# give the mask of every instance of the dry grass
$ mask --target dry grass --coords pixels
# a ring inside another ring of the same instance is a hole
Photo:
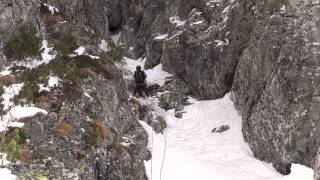
[[[68,82],[64,82],[62,91],[64,92],[64,98],[67,99],[71,99],[75,101],[81,99],[82,96],[84,92],[83,90],[77,82],[73,81],[66,81]]]
[[[109,127],[108,127],[102,123],[100,122],[91,122],[91,125],[90,126],[98,131],[101,136],[101,137],[110,141],[112,141],[113,138],[112,133]]]
[[[115,160],[119,160],[123,155],[125,150],[123,146],[119,144],[116,143],[112,143],[112,144],[108,146],[107,150],[112,152],[112,158]]]
[[[113,141],[113,138],[112,133],[109,127],[100,122],[92,121],[94,122],[90,122],[90,126],[88,130],[85,132],[87,132],[86,136],[86,140],[88,145],[96,147],[100,146],[104,139],[106,139],[110,141]]]
[[[80,68],[79,71],[79,78],[84,79],[88,77],[89,76],[93,76],[96,74],[89,68]]]
[[[47,15],[45,18],[45,24],[49,27],[54,25],[60,22],[63,22],[64,20],[62,16],[58,15]]]
[[[73,126],[67,123],[61,122],[62,123],[57,123],[55,126],[55,130],[54,128],[55,133],[58,137],[62,137],[67,136],[69,135],[73,128]]]
[[[23,162],[25,163],[29,161],[30,159],[29,151],[27,147],[27,145],[22,145],[22,147],[21,147],[18,159]]]
[[[10,75],[3,75],[5,76],[0,76],[0,84],[6,86],[8,86],[16,83],[16,78],[14,76]]]
[[[79,149],[77,152],[77,155],[78,159],[81,159],[86,157],[87,153],[87,151],[83,149]]]
[[[42,109],[46,109],[50,107],[50,105],[49,101],[50,101],[48,97],[46,96],[40,96],[36,98],[35,101],[35,106]]]

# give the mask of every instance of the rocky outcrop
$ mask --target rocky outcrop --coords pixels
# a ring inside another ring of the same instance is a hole
[[[177,28],[173,31],[165,42],[164,52],[162,59],[164,69],[175,74],[181,79],[188,84],[201,96],[207,98],[217,98],[221,97],[231,89],[234,72],[238,62],[239,55],[247,43],[252,24],[251,19],[251,14],[252,4],[248,2],[239,3],[235,2],[233,3],[223,3],[216,7],[209,6],[204,9],[192,9],[186,17],[179,17],[186,21],[185,24]]]
[[[273,162],[276,168],[283,173],[289,173],[288,169],[291,163],[299,163],[312,167],[319,145],[319,122],[320,118],[319,109],[319,88],[320,84],[319,75],[319,52],[320,48],[317,44],[320,40],[318,35],[320,31],[315,24],[319,23],[319,7],[312,5],[312,2],[291,1],[285,4],[286,8],[275,14],[271,13],[274,7],[267,2],[259,1],[256,5],[256,16],[261,17],[256,23],[249,45],[244,52],[240,59],[237,69],[233,85],[234,102],[242,114],[243,118],[243,128],[244,136],[252,149],[256,157],[264,160]]]
[[[112,180],[116,179],[139,180],[147,179],[145,174],[143,160],[147,160],[149,153],[147,150],[147,135],[134,116],[128,102],[128,96],[122,76],[119,70],[110,63],[107,68],[112,72],[112,79],[107,79],[100,75],[89,76],[79,82],[80,88],[72,87],[77,85],[73,84],[69,86],[65,85],[62,89],[58,88],[54,91],[41,97],[37,102],[48,111],[48,116],[39,116],[25,120],[25,126],[19,130],[26,142],[24,149],[23,161],[11,167],[12,171],[21,178],[44,176],[50,179],[86,179],[90,180],[99,179],[107,179]]]
[[[285,174],[290,173],[290,163],[299,163],[312,167],[317,160],[316,156],[319,145],[320,96],[319,61],[320,44],[319,27],[319,5],[318,1],[286,0],[234,0],[226,1],[214,0],[134,0],[129,2],[122,0],[109,1],[97,0],[92,1],[84,0],[67,1],[59,0],[43,1],[58,8],[53,14],[38,1],[18,1],[0,0],[0,37],[2,46],[21,23],[34,22],[38,27],[38,31],[54,43],[57,27],[48,31],[50,24],[66,20],[79,39],[86,39],[80,45],[93,44],[91,51],[99,55],[96,50],[97,44],[103,38],[111,44],[110,34],[122,30],[120,40],[131,57],[147,57],[146,67],[151,68],[162,62],[165,70],[173,74],[187,85],[188,93],[169,89],[170,93],[162,94],[162,105],[181,111],[181,104],[186,103],[186,94],[208,99],[220,98],[231,91],[233,100],[243,119],[243,134],[257,158],[273,163],[277,170]],[[111,139],[105,139],[100,147],[85,149],[86,155],[79,160],[80,164],[72,164],[51,153],[54,162],[44,160],[43,151],[31,144],[33,161],[40,157],[35,166],[20,165],[16,172],[26,173],[38,169],[45,174],[52,162],[56,173],[52,178],[58,178],[64,171],[89,179],[95,177],[99,179],[115,177],[119,179],[145,179],[144,172],[137,170],[143,166],[142,160],[146,159],[145,134],[129,112],[129,108],[126,104],[127,96],[116,82],[110,80],[90,77],[81,82],[82,88],[90,92],[91,99],[85,96],[63,103],[58,110],[47,109],[51,113],[46,117],[38,117],[26,127],[30,132],[25,129],[27,136],[38,145],[44,144],[44,150],[50,152],[57,151],[69,160],[77,153],[69,147],[58,149],[50,144],[32,135],[32,132],[40,133],[46,139],[61,145],[68,139],[69,144],[82,150],[85,139],[84,132],[78,129],[93,128],[81,112],[85,111],[97,121],[113,129]],[[75,126],[76,131],[68,137],[56,137],[52,135],[53,122],[60,122],[63,117]],[[139,105],[140,118],[144,119],[152,125],[154,118],[149,109]],[[119,156],[114,160],[113,149],[119,149],[118,143],[137,141],[120,151],[123,156]],[[160,119],[157,125],[158,132],[162,131],[165,126]],[[132,133],[143,139],[131,139]],[[134,173],[129,178],[125,173]],[[76,171],[82,167],[83,173]],[[115,78],[121,82],[121,77]],[[110,151],[104,152],[108,147]]]
[[[151,68],[161,61],[165,70],[175,75],[190,87],[194,95],[209,99],[219,98],[231,91],[235,105],[243,116],[243,130],[245,138],[257,158],[273,163],[277,170],[285,174],[289,173],[291,163],[299,163],[312,167],[315,161],[316,153],[319,146],[319,88],[320,82],[319,77],[319,29],[317,25],[319,21],[319,4],[315,1],[277,1],[257,0],[233,1],[178,1],[154,1],[150,0],[142,11],[134,5],[139,11],[139,22],[150,22],[147,28],[139,23],[132,32],[134,38],[128,41],[140,42],[138,55],[147,56],[147,68]],[[151,11],[158,15],[150,17],[151,6],[157,6],[158,10]],[[141,30],[146,33],[144,37],[137,36]]]
[[[56,0],[47,0],[47,3],[54,6],[58,8],[59,12],[56,14],[60,14],[65,17],[67,21],[70,21],[81,25],[85,29],[96,37],[104,39],[109,40],[110,36],[110,31],[116,30],[121,27],[122,20],[120,4],[118,0],[109,1],[99,0],[76,0],[72,1]]]
[[[66,1],[55,0],[33,1],[26,0],[16,1],[0,0],[0,54],[1,64],[8,65],[2,62],[7,58],[2,58],[2,48],[14,34],[19,27],[31,24],[36,26],[35,34],[48,42],[48,46],[53,48],[56,55],[54,59],[47,63],[32,70],[22,67],[13,67],[19,69],[13,72],[13,76],[20,82],[26,82],[24,87],[27,92],[22,100],[16,97],[16,104],[23,103],[34,105],[47,111],[48,115],[23,119],[25,126],[20,129],[11,129],[1,137],[1,144],[4,138],[19,137],[13,141],[14,149],[18,154],[11,155],[12,163],[7,167],[21,179],[37,179],[44,177],[51,179],[84,179],[93,180],[97,179],[112,180],[147,180],[143,161],[150,159],[150,154],[147,149],[147,134],[137,120],[129,101],[128,90],[120,72],[112,61],[112,57],[97,48],[102,39],[106,40],[108,44],[112,44],[110,34],[122,26],[122,9],[119,1],[86,0]],[[60,85],[49,92],[40,92],[38,88],[40,81],[47,81],[49,76],[59,76]],[[82,45],[87,53],[96,56],[82,55],[76,55],[73,51]],[[1,147],[1,152],[8,151],[7,147]]]
[[[19,1],[5,0],[1,0],[0,3],[0,47],[2,47],[4,42],[6,42],[13,32],[22,24],[26,23],[35,22],[38,17],[39,19],[39,11],[40,5],[37,0]]]
[[[160,9],[152,13],[160,11],[152,24],[149,23],[150,30],[139,26],[139,30],[144,32],[143,40],[138,38],[138,32],[134,37],[136,42],[142,42],[143,46],[142,50],[147,50],[147,68],[151,68],[161,61],[166,71],[176,74],[181,79],[186,82],[200,95],[207,98],[218,98],[222,96],[231,89],[234,72],[238,61],[239,55],[247,44],[252,25],[252,10],[253,2],[247,1],[242,3],[232,2],[222,2],[212,3],[204,1],[174,1],[159,3],[148,1]],[[152,16],[144,14],[141,22],[152,21]],[[137,53],[140,55],[145,53]]]

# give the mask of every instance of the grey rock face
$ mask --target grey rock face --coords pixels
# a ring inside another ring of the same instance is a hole
[[[159,106],[165,110],[167,110],[174,109],[175,113],[175,117],[180,118],[182,118],[184,111],[183,113],[184,106],[191,105],[188,101],[189,96],[188,95],[192,94],[192,92],[188,86],[180,80],[174,77],[172,78],[167,80],[167,81],[164,86],[159,89],[162,91],[160,95],[158,95],[159,102]]]
[[[312,167],[319,145],[319,97],[319,88],[320,84],[319,73],[319,52],[320,48],[315,44],[320,40],[318,35],[320,31],[316,26],[320,21],[318,17],[319,13],[319,7],[312,6],[310,2],[291,1],[286,4],[286,11],[275,15],[271,15],[271,8],[264,8],[272,6],[266,1],[259,1],[256,5],[256,16],[262,18],[257,21],[248,47],[241,57],[236,73],[233,86],[234,101],[243,116],[243,130],[245,138],[252,149],[256,157],[268,161],[273,162],[275,167],[280,171],[285,174],[289,173],[288,168],[291,163],[300,163]]]
[[[285,174],[289,173],[291,163],[299,163],[312,167],[315,161],[316,153],[319,146],[319,122],[320,118],[319,109],[319,51],[319,7],[316,1],[269,1],[265,0],[259,1],[252,0],[238,1],[181,1],[177,0],[158,4],[153,1],[148,1],[148,6],[144,6],[144,11],[139,10],[141,22],[149,22],[153,19],[155,23],[147,23],[151,28],[136,26],[132,33],[136,35],[134,41],[139,41],[142,51],[138,55],[147,54],[147,66],[151,67],[159,63],[159,56],[165,70],[174,74],[192,89],[193,94],[209,99],[219,98],[231,90],[235,105],[243,117],[243,131],[245,137],[257,158],[273,163],[277,170]],[[161,42],[156,44],[154,37],[164,34],[168,35],[163,41],[163,46],[154,51],[153,46],[160,46]],[[150,11],[150,4],[158,7],[161,11],[154,11],[159,16],[149,16],[141,12]],[[142,40],[136,37],[138,30],[146,32]]]
[[[252,8],[253,4],[250,0],[242,3],[235,2],[231,3],[224,1],[217,4],[212,4],[208,1],[177,1],[161,2],[149,1],[144,10],[148,12],[152,10],[148,6],[155,6],[159,9],[151,12],[159,14],[155,17],[146,13],[140,16],[142,22],[154,22],[149,24],[146,29],[144,25],[138,26],[138,30],[133,31],[133,27],[128,24],[129,30],[131,26],[132,34],[129,39],[138,43],[142,52],[136,54],[140,55],[147,54],[147,69],[158,64],[160,56],[165,70],[176,75],[194,89],[197,93],[204,97],[211,98],[216,98],[221,97],[231,89],[234,72],[238,61],[239,55],[247,44],[252,25]],[[165,34],[169,36],[160,41],[153,38]],[[139,32],[144,32],[143,38],[139,38]],[[143,52],[147,50],[147,53]]]
[[[47,3],[56,7],[59,9],[59,14],[61,14],[65,17],[67,21],[70,21],[80,25],[89,32],[90,32],[95,36],[104,39],[109,39],[110,35],[109,28],[116,28],[121,21],[114,16],[119,15],[120,9],[116,8],[118,4],[117,0],[112,1],[96,0],[76,0],[72,1],[56,0],[48,0]]]
[[[19,1],[5,0],[1,0],[0,3],[0,47],[3,46],[3,43],[6,42],[11,35],[20,25],[25,23],[36,22],[36,19],[39,18],[39,10],[40,4],[35,0],[23,0]]]
[[[145,69],[151,69],[161,63],[162,52],[163,44],[163,40],[155,40],[151,41],[149,49],[147,51],[148,55],[147,56],[147,60],[145,64]]]
[[[221,97],[230,90],[239,55],[247,43],[252,24],[252,16],[250,10],[252,6],[251,2],[235,3],[223,3],[216,7],[213,12],[209,13],[204,9],[193,9],[186,18],[186,22],[184,26],[176,28],[165,43],[164,51],[162,60],[165,70],[175,74],[194,89],[203,97],[208,98],[217,98]]]
[[[22,178],[28,174],[35,175],[42,175],[52,179],[73,179],[75,178],[93,180],[97,179],[112,180],[146,180],[143,161],[147,159],[149,154],[147,150],[147,134],[134,117],[128,102],[128,96],[122,76],[115,67],[110,66],[114,74],[114,79],[108,81],[102,77],[88,77],[81,82],[82,88],[88,95],[83,95],[80,99],[67,97],[66,99],[61,101],[62,98],[57,98],[50,100],[51,107],[55,106],[54,110],[50,108],[48,116],[32,119],[22,130],[31,143],[28,146],[30,154],[30,160],[26,163],[21,163],[13,167],[14,172]],[[70,126],[68,130],[64,128],[66,123]],[[100,137],[96,137],[94,133],[98,133]],[[91,128],[96,128],[95,132]]]

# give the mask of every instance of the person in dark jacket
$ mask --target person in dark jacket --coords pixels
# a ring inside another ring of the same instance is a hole
[[[147,93],[146,92],[146,80],[147,76],[145,72],[141,70],[141,66],[137,66],[136,69],[136,71],[134,73],[134,77],[136,85],[134,95],[137,97],[146,97]]]

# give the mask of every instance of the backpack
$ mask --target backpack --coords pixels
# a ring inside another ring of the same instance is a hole
[[[144,82],[146,78],[146,75],[144,71],[136,71],[134,74],[135,82],[139,84],[145,83]]]

